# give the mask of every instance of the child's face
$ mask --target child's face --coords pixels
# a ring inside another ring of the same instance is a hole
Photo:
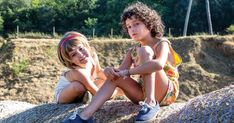
[[[70,52],[69,51],[69,55],[71,59],[72,63],[73,63],[83,68],[84,66],[85,68],[87,61],[88,63],[88,59],[90,55],[88,49],[86,47],[85,48],[83,44],[79,44],[75,47],[71,49],[73,50]]]
[[[126,19],[126,21],[125,21],[128,32],[128,33],[132,39],[139,41],[141,41],[148,36],[150,36],[150,32],[146,26],[143,22],[137,19],[133,16],[130,18]]]

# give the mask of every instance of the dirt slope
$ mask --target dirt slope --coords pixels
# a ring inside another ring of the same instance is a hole
[[[64,68],[58,61],[56,51],[56,47],[59,40],[57,39],[14,39],[1,43],[0,54],[0,100],[15,100],[38,104],[45,103],[53,101],[53,90],[58,79]],[[227,36],[203,36],[179,38],[171,39],[173,47],[182,56],[183,62],[179,68],[180,73],[180,88],[179,101],[184,101],[196,96],[219,89],[234,83],[234,35]],[[126,50],[130,45],[136,42],[125,39],[117,40],[109,40],[104,40],[100,41],[94,40],[90,42],[92,46],[94,46],[97,51],[102,66],[118,66]]]

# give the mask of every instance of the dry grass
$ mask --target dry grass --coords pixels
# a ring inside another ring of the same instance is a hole
[[[16,39],[6,42],[0,50],[0,93],[0,100],[16,100],[28,102],[35,104],[46,103],[53,101],[53,91],[55,86],[64,67],[59,62],[57,58],[56,50],[59,39],[26,39],[22,38],[20,39]],[[209,36],[205,37],[201,36],[193,37],[183,37],[171,39],[174,49],[182,56],[183,62],[179,68],[180,74],[180,88],[179,101],[182,102],[188,100],[193,97],[203,94],[225,87],[234,81],[233,75],[234,73],[234,51],[233,49],[234,35],[229,35],[227,36]],[[127,39],[111,39],[95,40],[97,39],[90,41],[90,43],[96,50],[102,67],[109,66],[113,66],[118,67],[122,59],[128,48],[137,42]],[[19,63],[23,59],[28,59],[28,63],[27,69],[21,72],[21,76],[13,75],[13,69],[9,66],[15,63]]]

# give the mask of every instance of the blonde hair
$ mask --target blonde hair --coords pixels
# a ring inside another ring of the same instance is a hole
[[[73,69],[78,65],[73,64],[71,61],[71,59],[69,55],[69,52],[71,52],[73,47],[75,47],[79,44],[83,44],[89,51],[91,55],[92,56],[93,56],[93,52],[94,52],[91,48],[86,37],[82,34],[77,32],[72,31],[70,32],[65,33],[63,37],[60,41],[58,45],[57,50],[58,57],[61,63],[66,67],[71,68],[69,69]]]

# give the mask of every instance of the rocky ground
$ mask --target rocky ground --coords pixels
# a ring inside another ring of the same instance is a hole
[[[159,113],[153,123],[185,123],[189,122],[198,123],[206,123],[204,122],[213,123],[230,123],[234,121],[234,84],[229,86],[191,99],[187,102],[181,103],[174,103],[168,106],[164,106],[160,109]],[[41,123],[48,122],[53,123],[57,123],[62,121],[70,117],[74,112],[78,112],[82,111],[85,105],[79,104],[61,104],[49,103],[38,105],[34,105],[23,102],[11,101],[0,101],[0,123],[33,123],[31,122]],[[110,100],[105,103],[98,111],[94,113],[93,118],[96,123],[133,123],[136,115],[139,109],[139,105],[134,104],[129,101],[125,100]]]

